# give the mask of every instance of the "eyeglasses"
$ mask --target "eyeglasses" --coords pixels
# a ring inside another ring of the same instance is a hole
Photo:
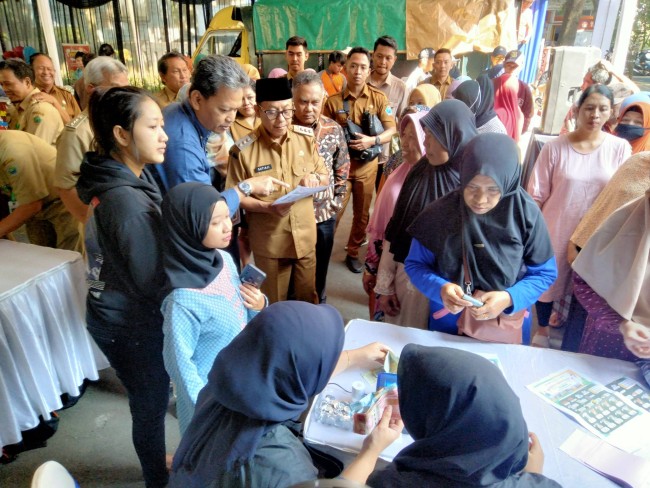
[[[292,118],[295,112],[294,108],[289,109],[285,109],[281,111],[276,109],[263,110],[261,106],[258,105],[261,111],[266,115],[269,120],[275,120],[281,114],[284,118],[288,120]]]

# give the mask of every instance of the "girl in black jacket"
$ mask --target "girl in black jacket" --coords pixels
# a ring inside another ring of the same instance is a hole
[[[157,103],[147,91],[133,87],[117,87],[104,91],[95,90],[90,100],[90,119],[95,138],[97,152],[88,152],[82,165],[77,188],[81,200],[92,207],[93,215],[87,227],[87,238],[91,277],[87,305],[88,330],[114,369],[127,390],[133,423],[133,442],[141,464],[147,487],[164,487],[168,480],[165,458],[164,420],[169,398],[169,380],[162,357],[163,339],[160,294],[166,284],[161,262],[161,195],[145,165],[163,163],[167,137],[163,129],[163,116]]]

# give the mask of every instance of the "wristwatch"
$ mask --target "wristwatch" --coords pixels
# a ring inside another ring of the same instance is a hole
[[[241,181],[243,182],[238,183],[237,187],[244,195],[244,196],[248,197],[251,195],[252,191],[251,185],[245,181]]]
[[[380,136],[376,136],[375,141],[375,145],[381,145],[381,141]]]

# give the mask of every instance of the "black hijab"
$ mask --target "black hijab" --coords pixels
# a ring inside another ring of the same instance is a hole
[[[297,417],[307,409],[311,397],[324,389],[339,359],[344,344],[344,323],[335,307],[295,301],[286,301],[273,304],[261,311],[228,346],[220,351],[208,376],[208,382],[199,395],[194,416],[174,457],[172,486],[203,486],[215,479],[215,474],[243,464],[252,459],[262,436],[270,429],[280,423]]]
[[[409,344],[402,350],[398,370],[398,381],[400,413],[406,429],[415,441],[400,451],[389,466],[371,476],[367,483],[374,487],[410,486],[433,487],[500,486],[501,482],[518,473],[526,466],[528,455],[528,431],[518,398],[509,386],[500,370],[489,361],[473,353],[456,349]]]
[[[223,261],[218,251],[204,246],[202,242],[208,230],[215,204],[224,197],[211,185],[194,182],[187,182],[178,185],[169,190],[162,203],[162,211],[164,235],[163,246],[163,267],[168,279],[170,291],[179,288],[204,288],[213,281],[223,267]]]
[[[454,98],[461,101],[466,104],[471,111],[476,115],[481,103],[481,92],[479,84],[473,80],[466,80],[459,85],[453,93]]]
[[[459,174],[462,148],[477,134],[474,124],[474,116],[465,104],[457,100],[444,100],[430,110],[426,116],[421,119],[422,126],[430,131],[449,154],[449,160],[442,165],[432,166],[425,156],[415,165],[407,177],[400,191],[393,214],[386,231],[386,239],[391,242],[390,249],[396,261],[403,263],[410,249],[411,239],[406,230],[421,211],[431,202],[456,189],[460,183]]]
[[[480,88],[480,103],[475,113],[476,117],[476,126],[477,128],[482,126],[497,116],[497,114],[494,109],[494,85],[491,79],[486,75],[480,75],[476,80]]]
[[[519,184],[520,168],[516,143],[505,134],[486,133],[477,136],[466,146],[462,156],[461,184],[459,189],[428,206],[407,230],[411,235],[436,255],[434,267],[437,274],[450,281],[462,285],[464,281],[461,246],[461,231],[464,240],[468,264],[473,281],[473,287],[485,291],[502,291],[514,284],[524,270],[524,264],[542,264],[552,258],[554,254],[548,232],[539,207]],[[501,198],[495,207],[484,215],[477,215],[468,208],[464,201],[463,190],[477,174],[491,177],[500,189]]]

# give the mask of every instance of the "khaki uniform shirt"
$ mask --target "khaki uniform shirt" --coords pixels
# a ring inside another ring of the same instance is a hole
[[[155,93],[154,96],[159,103],[162,109],[163,108],[176,101],[176,94],[174,93],[165,86],[161,90]]]
[[[339,93],[328,98],[323,108],[322,114],[327,117],[333,119],[342,126],[345,126],[348,118],[356,124],[360,125],[363,112],[367,110],[379,118],[385,130],[396,127],[395,119],[387,97],[380,90],[366,84],[363,89],[358,98],[356,98],[350,93],[348,88]],[[349,114],[345,114],[343,103],[344,98],[349,104]]]
[[[54,85],[51,90],[48,94],[54,97],[60,104],[72,120],[82,112],[73,94],[67,90],[58,86]]]
[[[244,118],[237,117],[231,126],[230,129],[233,141],[237,141],[241,139],[249,134],[260,126],[260,119],[256,117],[254,124],[251,126],[246,122]]]
[[[366,82],[370,85],[382,91],[387,97],[394,117],[398,120],[407,104],[407,91],[405,82],[395,76],[391,73],[389,73],[387,78],[381,85],[373,83],[371,76],[367,78]]]
[[[379,89],[385,94],[388,99],[394,118],[398,120],[407,105],[407,91],[405,82],[395,76],[389,72],[387,79],[380,85],[373,82],[370,75],[367,79],[367,83]],[[379,160],[380,164],[386,162],[391,154],[392,141],[383,145],[382,150],[382,154]],[[399,148],[399,137],[396,133],[393,137],[395,140],[396,148]]]
[[[63,129],[63,123],[58,111],[50,104],[46,102],[39,102],[32,99],[33,94],[40,92],[37,87],[25,97],[21,104],[8,106],[9,120],[9,129],[25,131],[39,137],[48,143],[54,145]]]
[[[323,184],[327,184],[329,176],[322,159],[318,153],[312,129],[298,126],[290,126],[285,139],[281,144],[273,141],[264,128],[262,125],[231,147],[226,184],[226,188],[231,188],[247,178],[268,175],[290,184],[291,188],[281,188],[268,197],[255,197],[264,202],[272,202],[294,189],[305,175],[312,173],[320,174]],[[314,213],[313,198],[305,198],[294,203],[288,215],[282,217],[272,214],[247,211],[250,242],[253,254],[271,258],[301,258],[314,250],[316,245],[316,222]]]
[[[56,166],[54,176],[54,187],[65,189],[70,189],[76,186],[80,166],[86,152],[91,151],[91,147],[94,136],[92,131],[88,114],[85,110],[66,125],[57,142],[57,149]]]
[[[1,131],[0,136],[0,188],[8,195],[13,194],[19,207],[39,200],[43,201],[42,209],[32,218],[38,220],[46,220],[52,223],[62,248],[76,250],[79,243],[79,231],[78,224],[69,212],[64,207],[53,186],[53,177],[56,155],[56,149],[36,136],[25,132],[13,131]]]
[[[441,100],[445,100],[447,92],[453,80],[449,74],[443,82],[435,81],[432,76],[428,81],[432,84],[439,90],[441,96]]]

